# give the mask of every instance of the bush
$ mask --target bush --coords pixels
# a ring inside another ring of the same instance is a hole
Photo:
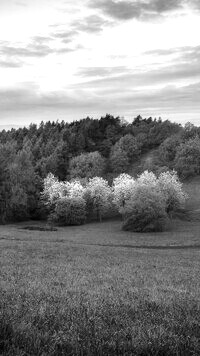
[[[63,226],[68,225],[80,225],[85,223],[86,219],[86,204],[84,199],[79,197],[66,197],[59,200],[58,200],[53,214],[49,217],[51,221]]]
[[[141,222],[137,219],[140,218],[136,215],[132,215],[125,220],[124,221],[122,225],[122,230],[126,231],[141,232],[161,232],[165,230],[168,223],[168,219],[165,217],[158,218],[153,220],[147,224],[143,226],[142,227],[142,222]]]
[[[126,230],[138,232],[162,231],[166,225],[168,219],[167,214],[165,208],[165,201],[164,197],[162,193],[159,189],[153,189],[153,188],[143,184],[144,185],[137,184],[133,196],[126,203],[126,214],[125,219],[122,226],[123,230]]]

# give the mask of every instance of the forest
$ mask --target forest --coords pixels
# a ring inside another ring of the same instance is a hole
[[[19,221],[29,219],[47,219],[48,210],[40,196],[44,189],[44,182],[49,173],[56,177],[59,181],[66,181],[71,182],[75,179],[86,180],[91,179],[97,176],[107,180],[111,184],[116,177],[123,173],[129,174],[131,169],[136,163],[135,175],[140,174],[146,170],[153,172],[156,177],[163,172],[175,170],[181,180],[200,174],[200,129],[189,122],[184,126],[159,118],[143,118],[139,115],[129,123],[119,117],[107,114],[99,119],[87,118],[69,123],[64,121],[42,122],[38,125],[32,124],[28,127],[0,131],[0,220],[2,224],[13,221]],[[150,152],[155,152],[150,164],[146,162],[141,166],[141,157]]]

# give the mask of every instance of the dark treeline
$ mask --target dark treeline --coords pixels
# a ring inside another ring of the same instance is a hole
[[[41,122],[39,126],[32,124],[28,127],[0,131],[0,221],[3,223],[8,221],[25,219],[29,218],[38,219],[46,215],[40,201],[40,194],[43,187],[43,180],[50,171],[61,180],[69,179],[73,177],[70,171],[73,158],[81,155],[82,159],[86,153],[94,152],[102,157],[104,162],[104,174],[108,174],[126,172],[128,168],[134,161],[138,160],[141,154],[155,148],[161,147],[163,160],[169,147],[166,140],[173,137],[170,150],[174,150],[182,143],[200,135],[200,129],[190,124],[183,129],[181,125],[165,120],[148,118],[144,119],[140,116],[136,117],[130,124],[118,118],[107,114],[99,119],[86,118],[72,123],[60,122]],[[173,158],[162,162],[163,167],[172,164],[176,153]]]

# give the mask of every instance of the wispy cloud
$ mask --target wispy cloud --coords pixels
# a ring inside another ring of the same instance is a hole
[[[92,88],[95,90],[106,88],[106,91],[111,90],[122,90],[122,88],[128,88],[130,89],[144,87],[151,87],[160,85],[178,83],[182,84],[189,81],[192,82],[200,80],[200,46],[187,46],[168,49],[159,49],[146,52],[142,55],[154,55],[157,61],[159,56],[166,56],[174,55],[176,56],[168,61],[162,62],[162,57],[161,57],[156,66],[153,63],[146,66],[142,65],[135,68],[133,67],[122,66],[110,67],[91,67],[79,68],[77,75],[85,78],[86,80],[78,84],[80,88],[85,89]]]
[[[158,85],[163,85],[163,83],[173,83],[183,81],[190,79],[196,80],[200,77],[199,66],[200,64],[197,62],[191,66],[190,63],[182,64],[171,65],[163,67],[156,69],[151,69],[144,71],[133,71],[129,70],[119,74],[120,75],[115,75],[105,76],[106,68],[100,72],[101,78],[88,80],[85,82],[77,84],[78,86],[85,89],[90,88],[104,88],[108,89],[108,88],[116,90],[118,87],[120,91],[123,88],[133,88]],[[88,76],[90,75],[88,70]]]
[[[156,49],[147,51],[142,54],[147,55],[164,56],[175,55],[179,56],[180,59],[184,59],[188,61],[200,59],[200,45],[198,46],[186,46],[174,48],[162,49]]]
[[[24,46],[18,45],[13,45],[8,42],[1,42],[0,45],[0,54],[3,55],[11,57],[44,57],[48,55],[53,52],[53,49],[46,45],[37,41],[33,41],[29,44]]]
[[[69,47],[58,45],[53,44],[53,40],[52,36],[47,37],[43,36],[36,36],[31,38],[29,43],[23,45],[19,44],[13,44],[7,41],[0,41],[0,55],[2,58],[2,64],[7,62],[10,67],[20,67],[22,64],[22,60],[19,59],[28,58],[41,58],[46,57],[51,54],[62,54],[72,52],[81,48],[78,45],[73,47],[67,46]],[[59,36],[61,36],[64,43],[64,34]]]
[[[117,66],[113,67],[87,67],[79,68],[79,69],[77,73],[78,76],[90,78],[95,77],[106,77],[114,75],[118,75],[121,74],[125,72],[127,73],[130,70],[125,66]]]
[[[79,36],[83,33],[87,34],[88,35],[95,35],[101,32],[107,26],[111,26],[113,25],[113,21],[111,21],[100,16],[95,14],[88,16],[84,16],[83,18],[79,18],[75,21],[73,21],[69,24],[67,29],[65,25],[63,30],[63,26],[54,26],[55,31],[51,33],[52,38],[60,40],[62,43],[66,44],[70,44],[76,41],[77,43],[79,40]]]

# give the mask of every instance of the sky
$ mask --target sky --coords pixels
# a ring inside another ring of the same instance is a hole
[[[189,121],[196,125],[200,124],[200,0],[0,0],[0,127],[15,126],[27,126],[31,123],[38,123],[48,120],[60,120],[71,121],[88,117],[99,118],[107,113],[122,117],[130,121],[139,114],[145,117],[160,117],[184,124]]]

